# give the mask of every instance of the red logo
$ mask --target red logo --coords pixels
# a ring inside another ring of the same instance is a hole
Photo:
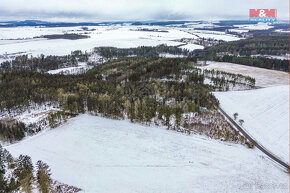
[[[276,9],[256,9],[258,10],[254,9],[250,9],[250,18],[275,18],[277,17],[277,13]]]

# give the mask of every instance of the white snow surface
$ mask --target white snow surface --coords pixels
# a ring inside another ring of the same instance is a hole
[[[289,85],[289,73],[280,71],[272,70],[261,68],[243,65],[231,63],[208,61],[207,63],[208,65],[199,68],[211,70],[213,69],[228,72],[230,73],[241,74],[245,76],[249,76],[255,78],[256,80],[256,86],[261,87],[277,86],[282,85]]]
[[[238,119],[243,119],[244,121],[243,128],[262,145],[283,160],[289,163],[289,85],[282,86],[278,86],[254,90],[227,92],[218,92],[214,93],[220,102],[221,107],[227,114],[232,115],[237,112],[239,114]]]
[[[227,34],[224,32],[215,31],[205,30],[195,30],[186,28],[182,31],[188,32],[193,35],[194,35],[199,38],[213,39],[215,40],[232,41],[236,41],[241,39],[243,39],[231,34]]]
[[[286,33],[290,33],[290,31],[288,30],[282,29],[279,29],[275,30],[275,32]]]
[[[204,47],[205,46],[194,44],[186,44],[188,45],[180,46],[180,48],[186,49],[190,51],[192,51],[198,49],[203,49]]]
[[[42,54],[47,55],[56,55],[60,56],[69,54],[73,51],[78,50],[87,51],[91,51],[94,47],[107,46],[122,48],[132,48],[140,46],[156,46],[162,44],[166,44],[169,46],[175,46],[184,45],[178,40],[185,38],[192,39],[203,38],[210,38],[219,40],[230,41],[239,40],[240,38],[230,34],[226,34],[223,32],[218,32],[207,30],[196,30],[188,28],[183,29],[178,27],[151,26],[143,25],[145,26],[115,25],[108,26],[87,26],[89,30],[83,30],[82,27],[57,27],[53,28],[45,27],[22,27],[0,28],[0,55],[7,56],[12,56],[22,54],[26,54],[30,56],[38,56]],[[33,38],[38,37],[45,35],[60,34],[65,33],[71,33],[84,34],[89,36],[91,38],[74,40],[59,39]],[[204,48],[201,46],[192,44],[184,47],[191,50]],[[142,31],[142,29],[153,29],[159,31]],[[168,31],[166,32],[160,32],[162,31]]]
[[[0,28],[0,55],[21,52],[29,55],[38,56],[42,54],[47,55],[66,55],[71,53],[71,51],[79,50],[86,51],[90,51],[95,47],[106,46],[110,46],[122,48],[128,48],[142,46],[156,46],[162,44],[166,44],[169,46],[176,46],[182,44],[176,40],[184,38],[197,38],[195,36],[183,31],[177,29],[157,26],[117,26],[112,25],[110,26],[100,26],[88,27],[89,31],[82,30],[81,27],[72,27],[50,28],[26,27],[4,28]],[[60,39],[51,39],[49,40],[44,38],[36,39],[30,39],[36,36],[55,34],[62,34],[65,33],[75,33],[82,34],[86,33],[91,38],[74,40]],[[169,32],[136,31],[140,28],[153,28],[159,30],[164,30]],[[90,31],[91,29],[95,29],[95,31]]]
[[[229,29],[230,32],[242,33],[246,33],[250,31],[247,29]]]
[[[80,74],[85,72],[94,67],[92,66],[88,66],[87,63],[83,62],[77,64],[79,65],[75,67],[70,67],[62,68],[54,70],[51,70],[46,73],[53,74],[66,74],[64,75],[73,74]]]
[[[167,130],[163,127],[145,126],[131,123],[126,120],[113,120],[84,114],[70,120],[62,126],[25,139],[18,143],[5,147],[15,156],[26,154],[31,156],[33,161],[42,160],[50,165],[53,178],[61,182],[79,187],[86,193],[111,192],[142,193],[152,192],[165,193],[220,192],[270,192],[289,192],[289,175],[283,171],[257,149],[250,149],[241,145],[222,142],[195,135],[189,136],[185,134]]]
[[[240,25],[234,25],[234,27],[237,27],[241,29],[248,30],[267,30],[275,27],[270,25],[267,23],[256,23],[258,24],[254,24]]]

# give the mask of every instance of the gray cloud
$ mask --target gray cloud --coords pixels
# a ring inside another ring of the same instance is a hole
[[[247,19],[248,17],[249,9],[258,8],[276,8],[278,12],[278,19],[288,19],[289,15],[289,1],[283,0],[278,0],[274,1],[270,0],[234,0],[163,0],[45,0],[1,0],[0,11],[0,19],[5,20],[18,19],[16,20],[32,19],[55,20],[78,21],[83,21],[134,20],[162,20],[203,19]]]

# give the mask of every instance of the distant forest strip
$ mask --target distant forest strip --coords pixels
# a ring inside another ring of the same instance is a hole
[[[218,45],[206,48],[204,51],[207,54],[230,53],[236,56],[240,55],[241,56],[248,56],[260,54],[261,55],[284,55],[289,53],[289,38],[288,34],[286,35],[264,35],[251,38],[238,40],[239,41],[224,42]]]
[[[212,60],[222,62],[227,62],[268,69],[289,72],[289,60],[271,59],[263,57],[254,57],[246,56],[240,57],[241,53],[244,53],[242,48],[239,47],[239,42],[243,40],[231,42],[225,42],[219,45],[211,47],[207,49],[203,50],[198,50],[191,52],[187,50],[175,47],[162,45],[155,47],[148,47],[128,48],[122,49],[111,47],[101,47],[95,48],[95,52],[101,56],[110,60],[115,58],[120,58],[132,55],[132,56],[149,57],[158,57],[162,53],[166,53],[176,55],[182,55],[189,58],[194,61],[201,60]],[[236,44],[237,51],[233,53],[238,55],[229,55],[231,52],[219,57],[218,53],[223,50],[224,51],[223,47],[227,47],[229,50],[232,46],[232,44]],[[276,43],[274,47],[278,49],[278,46],[282,50],[279,54],[288,53],[289,51],[289,41],[287,46],[282,47],[278,45],[281,45],[286,42],[287,38],[282,38],[281,43]],[[264,44],[260,43],[256,48],[260,46],[260,47]],[[265,50],[270,50],[270,48],[265,47],[264,51]],[[257,53],[261,54],[263,53],[256,51],[252,53]],[[222,44],[222,48],[218,47]],[[275,41],[271,42],[274,44]],[[254,48],[249,48],[252,50]],[[268,52],[263,52],[265,54]],[[244,49],[247,50],[247,48]]]
[[[149,46],[142,46],[135,48],[126,48],[106,47],[95,47],[94,52],[105,58],[110,59],[126,57],[130,56],[145,57],[159,57],[160,54],[165,53],[175,55],[180,55],[184,56],[189,57],[193,56],[195,54],[188,50],[180,48],[173,46],[160,45],[155,47]]]
[[[262,68],[273,70],[275,70],[289,72],[289,60],[271,59],[263,57],[255,57],[257,58],[249,57],[243,57],[224,55],[225,56],[208,55],[206,56],[202,56],[198,57],[199,59],[204,60],[211,60],[221,62],[226,62],[244,65],[249,66],[257,67]]]
[[[78,50],[79,51],[72,51],[70,55],[62,56],[46,56],[42,55],[39,57],[28,57],[27,55],[17,56],[15,60],[2,62],[0,65],[0,71],[4,72],[18,70],[26,70],[42,72],[46,72],[50,70],[53,70],[61,68],[70,67],[74,67],[78,65],[78,62],[87,62],[88,60],[89,55],[87,52],[83,52]]]
[[[281,34],[266,32],[261,34],[253,37],[254,38],[242,39],[237,41],[223,42],[217,45],[210,47],[206,48],[203,50],[198,50],[192,51],[195,53],[194,56],[200,59],[207,60],[212,60],[222,62],[227,62],[268,69],[289,72],[289,60],[271,59],[262,56],[264,55],[269,55],[278,56],[285,55],[289,53],[289,38],[288,34]]]
[[[73,40],[82,39],[89,38],[91,37],[87,35],[77,34],[71,33],[68,33],[64,34],[59,34],[45,35],[37,37],[33,37],[36,38],[40,38],[55,39],[66,39]]]

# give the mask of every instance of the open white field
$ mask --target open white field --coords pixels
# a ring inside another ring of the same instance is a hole
[[[194,35],[200,38],[210,39],[226,41],[236,41],[242,39],[236,36],[231,34],[227,34],[224,32],[215,31],[205,30],[196,30],[188,28],[183,28],[182,30],[189,33]]]
[[[272,25],[267,24],[269,23],[261,23],[263,22],[255,24],[237,25],[234,25],[234,27],[236,27],[240,29],[249,30],[267,30],[275,27]]]
[[[242,65],[230,63],[218,62],[211,61],[206,63],[209,65],[201,67],[202,68],[209,69],[209,70],[213,69],[227,72],[232,73],[237,73],[255,78],[256,80],[256,86],[261,87],[265,87],[281,85],[289,85],[289,73],[280,71],[271,70],[260,68]]]
[[[80,27],[44,28],[26,27],[4,28],[0,30],[0,55],[21,52],[35,56],[42,54],[47,55],[64,55],[69,54],[74,50],[91,51],[94,47],[105,46],[110,46],[122,48],[128,48],[142,46],[156,46],[162,44],[166,44],[170,46],[182,45],[182,43],[174,41],[183,38],[196,38],[196,36],[173,28],[169,28],[154,26],[156,27],[148,26],[113,26],[90,26],[88,31],[84,31]],[[87,33],[91,37],[86,39],[70,40],[60,39],[48,40],[44,38],[42,39],[33,39],[17,40],[17,38],[31,38],[36,36],[56,34],[62,34],[64,33],[75,33],[82,34]],[[169,32],[140,31],[141,28],[160,30],[165,30]],[[95,31],[89,31],[89,30],[95,29]]]
[[[243,119],[244,121],[243,128],[260,143],[269,150],[276,155],[289,163],[289,85],[285,85],[283,86],[278,86],[254,90],[227,92],[218,92],[214,93],[219,100],[222,109],[230,115],[232,115],[237,112],[239,114],[238,119]]]
[[[121,25],[111,25],[109,26],[87,26],[88,30],[83,30],[82,27],[57,27],[53,28],[35,27],[23,27],[1,28],[0,31],[0,55],[19,55],[26,54],[36,56],[43,54],[46,55],[66,55],[76,50],[91,51],[94,47],[107,46],[122,48],[131,48],[141,46],[156,46],[162,44],[166,44],[169,46],[174,46],[183,45],[185,44],[177,41],[183,38],[195,39],[199,37],[202,38],[209,38],[228,41],[232,41],[240,39],[238,37],[220,32],[198,30],[194,30],[194,28],[185,28],[185,29],[177,27],[151,26],[145,25],[141,26]],[[84,34],[91,37],[87,39],[70,40],[60,39],[53,39],[49,40],[44,38],[33,39],[33,37],[56,34],[63,34],[65,33],[71,33]],[[203,49],[203,46],[190,44],[183,47],[190,50],[199,49]],[[146,30],[158,30],[156,31],[143,31]]]
[[[25,154],[31,156],[34,162],[40,159],[50,164],[53,178],[62,182],[82,188],[86,193],[107,192],[146,193],[144,192],[173,193],[180,192],[184,193],[201,192],[213,193],[220,192],[243,192],[247,193],[264,192],[274,193],[283,192],[289,192],[289,175],[283,171],[256,149],[250,149],[241,145],[225,143],[194,135],[190,136],[173,131],[169,131],[162,127],[149,126],[142,126],[138,124],[132,124],[125,120],[113,120],[84,114],[72,119],[63,126],[28,138],[16,144],[6,147],[14,156]]]
[[[0,39],[3,40],[7,40],[7,41],[15,39],[29,39],[38,36],[45,35],[60,34],[73,32],[75,30],[81,30],[81,27],[53,27],[49,28],[39,27],[28,27],[24,26],[26,27],[17,27],[1,28],[0,31]]]
[[[198,49],[203,49],[204,47],[205,46],[194,44],[186,44],[188,45],[180,46],[180,48],[186,49],[192,51]]]

